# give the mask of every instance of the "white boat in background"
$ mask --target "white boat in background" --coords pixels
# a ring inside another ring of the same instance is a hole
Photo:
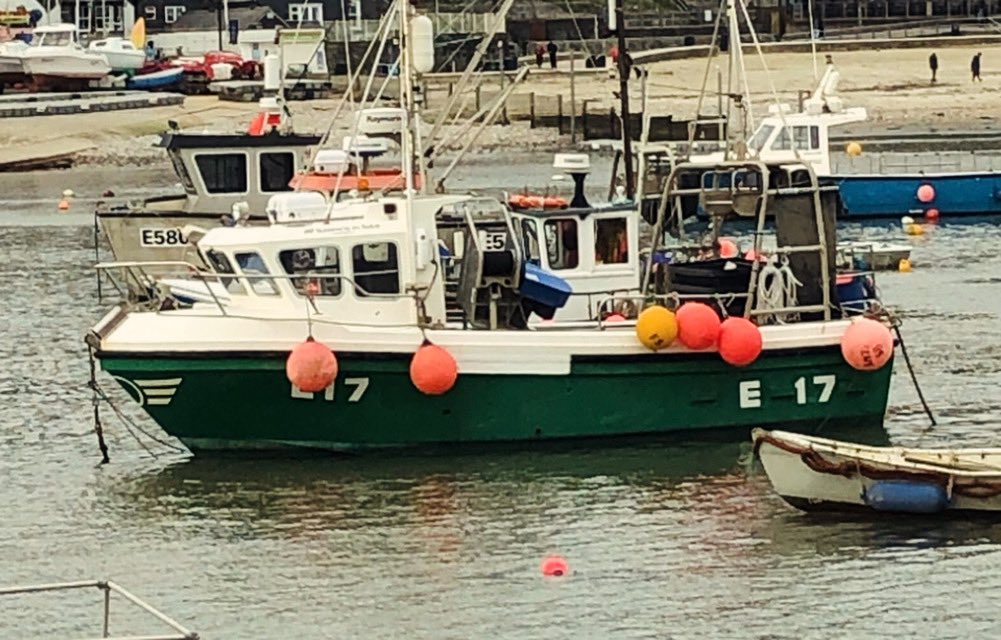
[[[6,56],[19,59],[22,65],[22,75],[5,79],[6,84],[23,83],[36,89],[73,89],[85,87],[89,81],[100,79],[108,74],[111,68],[103,55],[86,50],[78,43],[76,27],[72,23],[37,27],[34,31],[32,42],[26,46],[7,47]]]
[[[145,64],[146,58],[145,52],[136,48],[130,40],[120,37],[110,37],[104,39],[91,42],[88,47],[88,51],[102,55],[106,60],[112,71],[134,71],[141,68]]]
[[[910,244],[884,242],[878,241],[851,241],[838,244],[839,255],[842,260],[852,267],[871,271],[898,270],[903,261],[909,261],[912,248]]]
[[[755,450],[775,491],[789,504],[804,511],[866,511],[924,514],[937,514],[949,511],[1001,511],[1001,448],[977,449],[926,449],[895,447],[877,447],[756,428],[751,434]]]

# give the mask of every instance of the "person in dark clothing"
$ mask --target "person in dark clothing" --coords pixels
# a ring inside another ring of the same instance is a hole
[[[558,47],[551,39],[547,46],[547,52],[548,50],[550,64],[552,69],[557,69],[557,55]]]
[[[938,66],[938,62],[937,55],[933,52],[929,58],[929,66],[932,74],[931,78],[931,82],[935,83],[937,78],[936,78]]]
[[[546,51],[545,47],[539,42],[535,50],[535,55],[537,66],[540,70],[543,64],[544,58]]]
[[[982,53],[979,52],[972,58],[971,63],[972,81],[983,81],[980,75],[981,71],[981,57]]]

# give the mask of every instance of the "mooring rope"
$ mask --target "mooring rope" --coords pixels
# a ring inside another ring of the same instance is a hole
[[[894,324],[893,329],[901,346],[901,352],[903,356],[911,378],[920,401],[930,421],[929,429],[938,425],[935,418],[925,398],[921,389],[914,369],[909,358],[903,338],[898,325]]]
[[[135,433],[138,432],[160,445],[179,453],[187,453],[186,450],[158,437],[139,426],[121,411],[96,380],[96,365],[92,347],[89,351],[91,377],[87,385],[93,392],[93,404],[95,428],[102,457],[101,464],[106,464],[110,462],[108,447],[104,438],[103,425],[100,416],[100,402],[105,401],[125,427],[127,432],[131,435],[142,448],[154,458],[158,458],[157,454],[148,447]]]

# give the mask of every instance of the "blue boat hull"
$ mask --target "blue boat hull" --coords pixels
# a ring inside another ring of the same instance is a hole
[[[1001,173],[986,172],[982,173],[966,173],[914,175],[845,175],[831,177],[839,187],[844,210],[841,218],[855,218],[894,217],[904,215],[923,215],[928,209],[937,209],[941,217],[967,215],[1001,214]],[[931,185],[935,197],[926,203],[919,200],[918,190],[923,185]]]
[[[157,89],[177,84],[182,79],[183,69],[161,71],[129,78],[126,83],[127,88],[132,89]]]

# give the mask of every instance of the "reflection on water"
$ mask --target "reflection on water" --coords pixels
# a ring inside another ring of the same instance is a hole
[[[82,334],[104,310],[93,302],[89,214],[58,218],[38,186],[25,189],[0,215],[0,475],[4,516],[0,521],[3,584],[111,576],[209,638],[288,637],[438,638],[665,637],[747,638],[884,637],[990,637],[999,631],[993,594],[1000,588],[1001,524],[913,519],[830,519],[799,514],[774,495],[758,466],[750,463],[748,434],[566,450],[502,451],[444,456],[410,455],[275,460],[151,458],[114,421],[107,424],[113,464],[97,468]],[[896,363],[886,428],[825,433],[863,441],[934,445],[998,445],[1001,336],[998,327],[1001,230],[992,222],[942,224],[919,239],[904,238],[898,224],[844,225],[846,234],[914,243],[914,273],[878,275],[883,297],[904,313],[904,338],[939,426],[930,430],[901,358]],[[96,600],[85,595],[57,607],[43,597],[0,603],[0,637],[97,636]],[[539,577],[539,561],[550,552],[567,556],[574,574],[558,581]],[[120,632],[149,633],[123,606]]]

